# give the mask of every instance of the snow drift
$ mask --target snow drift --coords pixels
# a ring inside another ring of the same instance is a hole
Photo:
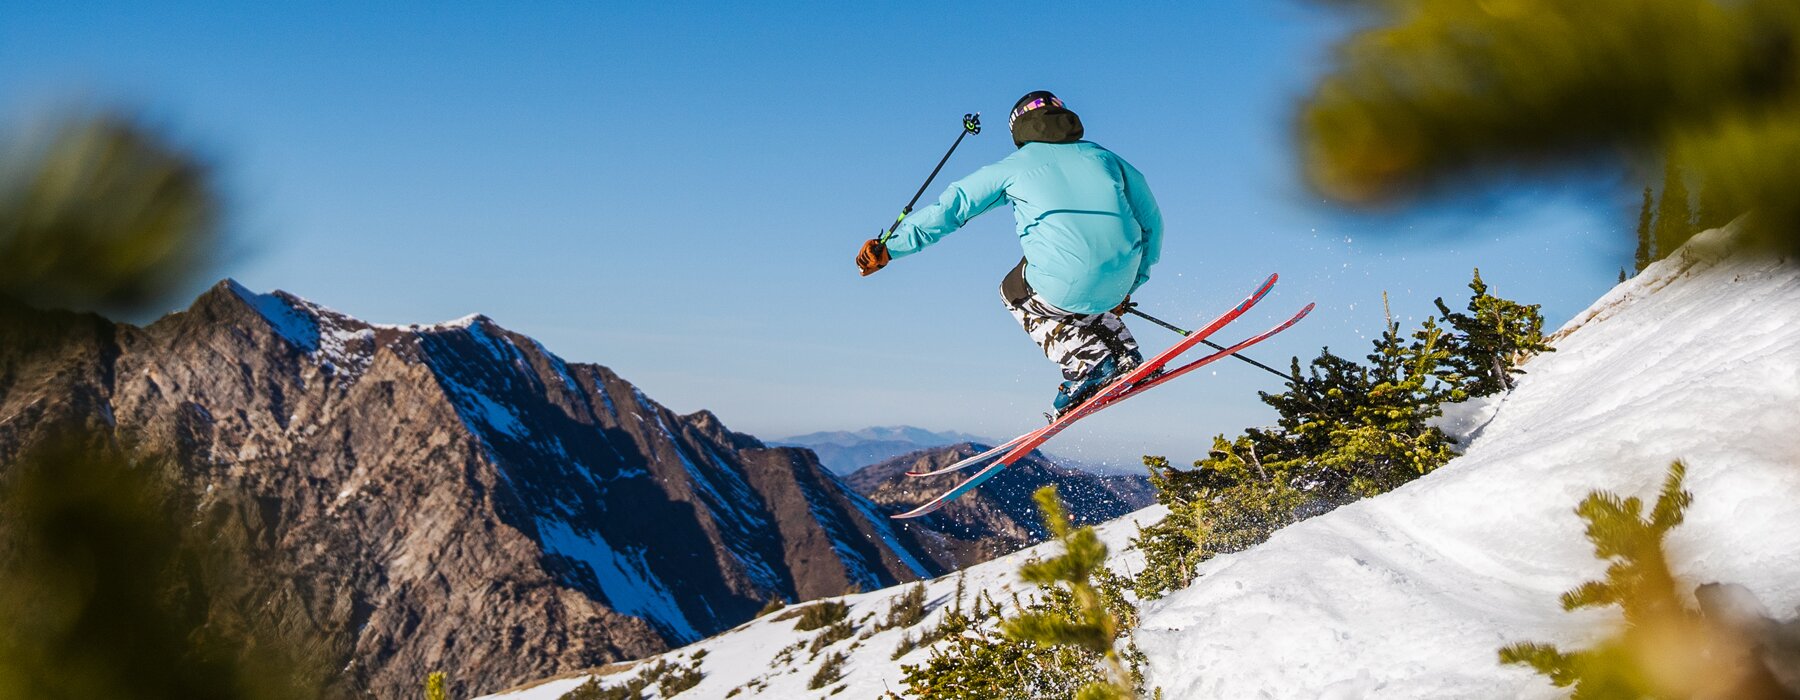
[[[1150,682],[1171,698],[1547,698],[1567,695],[1528,669],[1499,665],[1496,649],[1516,641],[1543,641],[1579,649],[1619,622],[1614,609],[1564,613],[1558,594],[1602,573],[1572,509],[1592,489],[1652,497],[1672,460],[1686,459],[1694,504],[1668,541],[1671,564],[1688,587],[1715,581],[1743,584],[1780,618],[1800,608],[1800,264],[1728,255],[1730,231],[1711,231],[1608,294],[1558,332],[1556,352],[1532,359],[1516,391],[1490,402],[1450,412],[1458,433],[1474,436],[1462,457],[1407,486],[1286,528],[1261,546],[1208,561],[1195,585],[1145,605],[1137,641],[1150,658]],[[814,637],[768,617],[663,656],[675,664],[700,659],[706,678],[681,698],[840,696],[866,699],[901,690],[899,665],[924,661],[923,649],[891,661],[901,629],[836,643],[830,650],[849,652],[843,680],[817,691],[805,689],[813,670],[806,651],[779,661],[780,650]],[[999,600],[1026,589],[1014,573],[1051,543],[966,570],[970,594],[985,588]],[[1136,524],[1162,517],[1157,507],[1100,527],[1121,571],[1140,568],[1137,553],[1122,551]],[[852,620],[883,612],[904,587],[845,597]],[[492,698],[554,700],[586,679],[580,675]],[[928,604],[941,607],[954,592],[955,575],[929,583]]]
[[[1671,460],[1686,459],[1694,505],[1668,540],[1671,565],[1688,587],[1717,580],[1745,585],[1782,618],[1800,606],[1800,265],[1727,255],[1730,232],[1713,230],[1608,294],[1558,332],[1557,352],[1535,358],[1462,457],[1408,486],[1288,528],[1252,550],[1207,562],[1194,586],[1146,606],[1138,642],[1152,658],[1151,681],[1174,697],[1263,697],[1506,698],[1565,696],[1527,668],[1499,666],[1496,649],[1526,639],[1583,647],[1617,619],[1616,610],[1563,613],[1558,594],[1603,573],[1572,509],[1591,489],[1652,498]]]

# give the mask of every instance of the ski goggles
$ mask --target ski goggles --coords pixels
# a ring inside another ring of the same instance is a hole
[[[1009,118],[1009,127],[1021,116],[1031,111],[1046,107],[1064,107],[1063,101],[1054,96],[1048,96],[1028,102],[1013,110]]]

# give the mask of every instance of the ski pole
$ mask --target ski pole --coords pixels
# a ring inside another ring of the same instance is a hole
[[[878,242],[883,244],[890,239],[898,227],[911,212],[915,204],[922,196],[947,162],[948,158],[960,144],[964,137],[970,134],[979,134],[981,130],[980,119],[980,112],[972,114],[965,114],[962,123],[963,128],[956,140],[912,198],[903,209],[899,216],[887,231],[878,236]]]
[[[1127,308],[1127,313],[1133,314],[1150,321],[1182,336],[1189,336],[1191,332],[1137,310],[1133,304]],[[1285,380],[1291,379],[1290,375],[1275,369],[1267,365],[1242,355],[1234,353],[1233,357],[1281,377]],[[1223,350],[1225,347],[1203,338],[1202,343],[1216,350]]]

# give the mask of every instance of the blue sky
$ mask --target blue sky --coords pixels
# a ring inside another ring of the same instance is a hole
[[[139,111],[215,161],[234,207],[232,251],[213,271],[259,290],[282,288],[373,322],[435,322],[481,311],[572,360],[609,365],[675,410],[715,409],[733,428],[765,437],[900,423],[1006,437],[1038,425],[1059,377],[999,305],[995,285],[1020,255],[1008,213],[992,212],[931,250],[863,279],[850,263],[856,247],[890,220],[953,139],[963,112],[983,111],[990,129],[964,143],[931,191],[1011,151],[1004,114],[1020,93],[1051,88],[1085,119],[1089,135],[1144,171],[1169,223],[1164,258],[1138,300],[1167,319],[1194,324],[1226,308],[1270,271],[1284,275],[1275,295],[1224,337],[1253,332],[1312,299],[1320,304],[1313,317],[1254,353],[1268,363],[1315,356],[1321,345],[1360,356],[1381,327],[1383,290],[1401,319],[1422,317],[1440,294],[1459,307],[1472,266],[1502,295],[1543,306],[1554,326],[1607,290],[1629,254],[1630,189],[1606,176],[1513,186],[1401,214],[1352,214],[1327,206],[1299,182],[1291,145],[1292,111],[1347,26],[1344,17],[1305,2],[1237,0],[1227,2],[1090,4],[878,3],[26,3],[0,22],[0,128],[13,132],[69,106],[120,106]],[[1131,465],[1145,452],[1188,462],[1203,455],[1211,436],[1271,419],[1255,392],[1278,388],[1274,378],[1229,361],[1083,422],[1048,447],[1060,453]],[[1132,328],[1153,349],[1173,338],[1139,321]]]

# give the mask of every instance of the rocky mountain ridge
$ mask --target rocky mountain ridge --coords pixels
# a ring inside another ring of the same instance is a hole
[[[1009,467],[974,492],[915,522],[927,531],[942,557],[963,568],[1045,541],[1049,537],[1031,494],[1044,485],[1055,485],[1079,524],[1107,522],[1154,503],[1154,492],[1144,475],[1099,475],[1061,465],[1036,451]],[[969,477],[969,471],[926,477],[908,477],[905,472],[937,470],[990,448],[985,444],[968,442],[918,451],[861,468],[844,479],[849,486],[891,512],[906,511],[923,504]]]
[[[747,620],[771,598],[798,600],[888,586],[945,571],[917,535],[891,526],[875,504],[853,492],[806,450],[768,447],[751,436],[731,432],[709,411],[679,416],[603,366],[565,362],[533,340],[479,315],[429,327],[368,324],[285,293],[256,294],[227,279],[188,308],[140,328],[86,315],[7,309],[0,340],[0,466],[63,427],[78,426],[169,459],[176,484],[207,512],[227,511],[225,538],[246,543],[254,574],[229,593],[282,615],[282,626],[316,643],[333,663],[332,696],[395,697],[411,694],[427,672],[452,669],[451,691],[463,696],[505,687],[519,680],[646,655],[694,641]]]

